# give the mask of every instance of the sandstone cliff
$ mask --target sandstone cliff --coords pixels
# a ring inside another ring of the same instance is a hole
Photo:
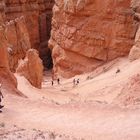
[[[8,92],[20,93],[16,88],[17,86],[16,79],[12,73],[13,71],[14,73],[18,65],[18,61],[21,59],[24,59],[26,55],[26,53],[31,47],[30,37],[28,31],[26,20],[27,19],[23,16],[18,15],[18,16],[13,17],[13,19],[8,19],[8,15],[7,14],[8,10],[6,10],[7,6],[8,5],[4,5],[9,1],[1,1],[0,4],[0,47],[0,81],[2,84],[4,89],[11,90]],[[33,78],[34,75],[30,72],[30,74],[29,76]],[[35,86],[41,87],[40,86],[32,84]],[[42,77],[42,73],[39,74],[41,74],[40,78]],[[8,2],[13,2],[14,4],[14,1],[10,1]],[[41,70],[43,69],[41,64]],[[32,59],[28,61],[30,61],[33,59],[31,58],[29,59]],[[32,63],[34,64],[33,60]]]
[[[5,5],[4,0],[1,0],[0,3],[0,24],[4,22],[5,18],[5,10],[4,12]]]
[[[3,23],[4,33],[7,39],[8,44],[7,48],[8,46],[9,62],[10,70],[13,72],[15,72],[16,69],[18,64],[18,60],[25,58],[26,52],[27,50],[31,48],[30,40],[26,25],[24,17],[19,17],[21,18],[16,18],[15,20],[11,20],[11,21],[6,23],[5,26]]]
[[[7,0],[5,3],[6,7],[5,8],[6,19],[9,21],[10,20],[12,20],[18,17],[24,16],[25,17],[25,21],[27,25],[27,28],[28,30],[31,43],[31,47],[36,49],[40,52],[40,56],[43,60],[44,64],[46,67],[50,67],[51,60],[50,57],[50,53],[51,53],[48,48],[48,41],[50,37],[51,23],[52,12],[52,8],[54,3],[54,0],[14,0]]]
[[[37,50],[36,51],[30,50],[31,46],[29,35],[27,30],[25,21],[24,17],[19,17],[21,18],[17,18],[14,20],[10,20],[10,22],[3,23],[1,27],[0,25],[1,31],[1,37],[0,35],[1,43],[2,47],[0,53],[2,53],[0,63],[1,67],[3,66],[5,70],[3,71],[7,71],[8,75],[7,76],[11,75],[13,74],[9,71],[15,72],[17,68],[18,67],[18,72],[22,73],[22,75],[26,77],[31,83],[34,86],[38,88],[42,88],[41,87],[43,72],[43,66],[41,61],[38,55]],[[23,59],[25,58],[25,64],[21,66],[21,65],[18,66],[18,63]],[[2,78],[6,80],[6,73],[5,76],[1,76]],[[2,72],[0,73],[1,75],[2,73]]]
[[[0,82],[2,85],[2,90],[5,90],[11,93],[18,93],[18,94],[20,93],[16,90],[17,84],[16,80],[14,76],[10,71],[9,67],[8,54],[7,47],[8,43],[5,37],[4,33],[4,29],[0,27]]]
[[[4,32],[6,31],[4,29],[1,25],[0,27],[0,82],[2,85],[2,90],[9,90],[7,91],[14,93],[12,92],[16,93],[17,93],[17,92],[16,88],[17,84],[16,80],[13,74],[11,73],[9,68],[8,53],[7,49],[8,43]],[[5,15],[4,8],[5,6],[4,1],[0,1],[0,24],[4,24],[3,23],[5,20]]]
[[[26,0],[18,0],[20,1],[12,0],[8,0],[5,2],[6,6],[6,11],[5,9],[6,19],[8,20],[12,20],[16,18],[24,15],[26,19],[27,26],[30,36],[31,40],[31,44],[36,47],[39,42],[39,30],[38,26],[39,26],[38,22],[38,18],[39,12],[37,12],[38,7],[37,2],[37,0],[33,0],[33,1],[31,0],[27,2]],[[30,3],[31,1],[31,5]]]
[[[104,1],[100,0],[64,0],[66,1],[61,0],[57,0],[53,9],[53,16],[52,27],[51,38],[49,42],[51,48],[53,48],[53,54],[52,54],[54,66],[54,72],[65,77],[70,77],[76,74],[80,74],[84,72],[91,71],[100,65],[106,62],[121,56],[129,55],[128,54],[134,42],[136,32],[138,24],[134,19],[134,15],[135,11],[131,6],[131,0],[125,0],[121,1],[107,0]]]

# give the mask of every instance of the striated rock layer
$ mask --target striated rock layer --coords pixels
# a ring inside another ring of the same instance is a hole
[[[12,20],[18,17],[23,16],[25,17],[25,22],[26,20],[27,27],[29,34],[31,43],[31,47],[36,49],[40,52],[40,56],[43,60],[44,64],[46,67],[50,67],[51,63],[50,56],[51,51],[50,53],[48,46],[48,41],[50,37],[51,23],[52,12],[52,8],[54,3],[54,0],[14,0],[8,0],[5,2],[6,6],[5,8],[6,18],[8,20]]]
[[[19,17],[21,18],[17,18],[14,20],[10,20],[10,22],[3,23],[1,27],[0,25],[0,48],[1,46],[0,53],[1,54],[0,61],[0,68],[4,71],[0,71],[0,79],[2,78],[3,80],[1,81],[7,81],[15,83],[17,81],[11,72],[15,72],[17,68],[18,67],[18,72],[20,71],[22,74],[24,76],[30,81],[32,85],[36,87],[41,88],[41,85],[43,73],[43,66],[41,61],[38,55],[38,51],[36,50],[31,50],[31,45],[29,35],[27,30],[25,21],[24,17]],[[25,62],[24,65],[19,64],[19,67],[18,64],[18,63],[22,61],[25,57]]]
[[[6,42],[7,42],[7,45],[5,46],[7,49],[8,56],[9,60],[9,66],[11,71],[14,72],[15,72],[18,62],[18,60],[24,58],[27,50],[30,48],[31,48],[30,40],[26,25],[24,17],[19,17],[21,18],[16,18],[15,20],[11,20],[8,22],[6,21],[5,23],[4,21],[0,23],[1,32],[4,34]]]
[[[0,82],[2,85],[2,90],[6,91],[5,90],[9,92],[7,93],[15,93],[20,94],[19,90],[18,92],[17,89],[16,89],[17,87],[17,83],[16,79],[12,73],[11,72],[9,68],[8,54],[7,49],[8,42],[7,41],[4,34],[4,29],[0,28]],[[5,94],[5,92],[3,93]]]
[[[6,6],[6,16],[7,20],[15,19],[16,18],[24,15],[26,20],[28,30],[30,35],[32,46],[32,47],[37,48],[40,42],[40,40],[45,40],[47,39],[46,30],[47,32],[46,26],[47,18],[46,11],[48,11],[48,14],[51,14],[50,11],[52,7],[53,3],[53,1],[51,0],[44,0],[46,1],[38,0],[24,0],[14,1],[8,0],[5,2]],[[42,34],[40,34],[40,29],[41,30],[43,30],[44,28],[44,32],[41,32]],[[43,34],[45,35],[43,37],[42,33]],[[39,37],[42,36],[41,38]]]
[[[23,15],[14,19],[10,20],[7,21],[7,17],[5,14],[6,11],[5,1],[0,1],[0,11],[1,9],[0,16],[0,83],[2,83],[2,87],[7,90],[11,90],[8,92],[13,92],[19,94],[20,92],[15,88],[17,88],[17,84],[16,79],[13,74],[12,72],[16,72],[15,71],[18,65],[18,61],[21,59],[24,59],[26,55],[26,53],[31,47],[31,42],[27,27],[26,21]],[[37,63],[38,67],[40,66],[37,59],[33,59],[34,56],[35,56],[34,53],[30,55],[33,55],[32,57],[28,57],[29,61],[31,64],[29,76],[32,78],[33,74],[33,72],[31,72],[31,68],[34,68],[41,76],[39,77],[42,77],[43,74],[39,71],[40,69],[38,69],[33,65]],[[38,84],[32,84],[35,86],[40,87],[37,82],[43,80],[41,78],[36,80],[38,80],[36,83]],[[41,71],[43,69],[41,64]],[[38,56],[37,58],[40,60]],[[31,81],[30,81],[31,83],[33,82]]]
[[[0,0],[0,24],[4,22],[5,18],[5,4],[4,0]]]
[[[80,74],[84,72],[91,71],[106,62],[121,56],[124,56],[128,54],[131,48],[134,43],[135,36],[138,24],[134,19],[134,15],[135,11],[131,6],[131,1],[129,0],[114,1],[114,0],[57,0],[53,9],[53,16],[51,38],[49,44],[50,48],[54,48],[52,54],[54,66],[54,73],[66,77],[70,77],[76,74]]]
[[[6,24],[3,24],[4,31],[5,37],[6,35],[7,43],[8,43],[7,48],[9,56],[9,62],[10,70],[13,72],[15,72],[16,69],[18,64],[18,60],[23,59],[25,58],[26,52],[27,50],[31,48],[31,45],[29,36],[26,25],[24,17],[19,17],[21,18],[17,18],[14,20],[10,20],[10,22],[6,22]]]

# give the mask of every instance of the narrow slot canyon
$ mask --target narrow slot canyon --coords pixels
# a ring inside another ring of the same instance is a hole
[[[52,13],[52,5],[49,10],[49,11],[46,12],[48,13],[42,14],[40,15],[39,20],[39,28],[40,38],[40,42],[39,49],[40,57],[43,61],[43,64],[45,68],[50,69],[53,67],[52,57],[51,55],[51,51],[49,47],[48,46],[48,42],[50,38],[51,33],[51,29]]]

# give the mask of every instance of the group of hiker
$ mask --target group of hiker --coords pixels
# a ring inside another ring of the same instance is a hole
[[[57,84],[60,85],[60,80],[61,79],[57,78]],[[54,80],[52,80],[51,83],[52,87],[54,84]]]
[[[77,79],[74,78],[73,81],[73,87],[74,87],[79,84],[80,80],[79,82],[79,78]],[[60,85],[60,79],[58,77],[56,80],[58,85]],[[119,67],[116,71],[116,74],[120,72],[120,71]],[[51,83],[52,87],[54,84],[54,80],[52,80]]]
[[[79,82],[79,79],[73,79],[73,85],[74,87],[79,84],[80,80]]]
[[[80,79],[73,79],[73,86],[74,86],[78,85],[80,81],[78,80]],[[57,78],[56,80],[58,85],[60,85],[60,78]],[[51,83],[52,87],[54,84],[54,80],[52,80]]]
[[[1,109],[5,106],[1,105],[2,99],[3,97],[4,99],[4,97],[1,90],[2,90],[2,84],[0,82],[0,112],[2,112]],[[73,82],[73,87],[74,87],[80,83],[80,80],[79,79],[75,79],[74,77]],[[60,85],[60,78],[57,78],[56,80],[58,85]],[[120,72],[120,71],[119,67],[116,72],[116,74]],[[51,83],[52,87],[54,84],[54,80],[52,80]]]

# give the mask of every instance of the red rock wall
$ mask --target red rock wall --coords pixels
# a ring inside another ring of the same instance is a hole
[[[7,91],[6,92],[7,94],[7,92],[10,93],[18,93],[17,89],[16,91],[16,87],[17,85],[16,80],[14,76],[10,71],[9,67],[8,56],[7,48],[8,44],[7,39],[5,37],[4,30],[1,26],[0,29],[0,82],[2,85],[2,89]],[[5,92],[3,93],[5,96]]]
[[[134,12],[131,7],[131,0],[120,0],[122,1],[116,0],[117,1],[111,0],[56,0],[56,3],[53,9],[53,16],[52,27],[51,38],[49,42],[51,48],[53,48],[53,54],[54,72],[59,75],[66,77],[70,77],[76,74],[80,74],[84,72],[91,71],[100,65],[106,62],[121,56],[124,56],[128,54],[134,42],[135,35],[137,27],[137,25],[134,20]]]
[[[17,86],[16,78],[14,76],[12,72],[15,72],[19,64],[18,62],[24,61],[20,59],[26,59],[27,59],[27,57],[25,58],[26,54],[30,54],[28,58],[27,65],[27,69],[23,69],[23,71],[22,72],[26,74],[24,75],[31,83],[34,86],[41,88],[42,79],[43,73],[43,67],[42,62],[39,57],[38,55],[38,51],[36,50],[33,51],[33,53],[29,53],[27,52],[32,52],[31,47],[29,36],[26,26],[25,20],[24,17],[20,17],[5,23],[3,22],[2,26],[0,26],[0,83],[2,83],[2,86],[5,91],[6,89],[6,92],[15,93],[19,94],[23,96],[16,88]],[[36,71],[34,72],[33,73],[33,68]]]
[[[31,43],[32,48],[34,48],[40,51],[40,55],[42,59],[47,55],[48,50],[47,45],[48,47],[48,41],[50,37],[51,20],[52,14],[52,9],[54,2],[54,0],[7,0],[6,3],[6,14],[7,20],[15,19],[16,18],[24,15],[29,33],[30,37]]]
[[[4,0],[0,0],[0,24],[4,22],[5,18],[5,14],[4,10],[5,6]]]
[[[47,4],[48,0],[16,0],[0,0],[0,46],[2,46],[0,49],[0,82],[5,83],[6,87],[10,87],[8,86],[13,85],[15,89],[17,84],[15,78],[11,72],[15,72],[16,69],[18,65],[18,61],[25,58],[26,53],[31,47],[35,48],[39,50],[42,46],[41,47],[42,42],[44,46],[47,47],[47,44],[44,45],[44,42],[48,41],[48,29],[51,27],[48,27],[47,16],[52,14],[53,13],[48,13],[48,9],[49,11],[51,10],[50,5],[52,8],[52,2],[51,0],[49,1],[49,5]],[[41,87],[42,76],[43,68],[41,61],[38,56],[38,60],[40,60],[40,65],[36,65],[39,66],[35,68],[37,73],[40,77],[40,80],[37,76],[37,81],[35,80],[36,76],[31,73],[32,70],[30,66],[29,77],[30,75],[32,80],[34,76],[35,82],[34,86]],[[34,66],[37,62],[35,61],[34,63],[32,59],[28,61],[32,61]],[[32,83],[28,78],[27,79]],[[47,52],[46,50],[46,54],[47,56]]]
[[[47,35],[44,33],[47,31],[46,28],[46,18],[47,14],[51,12],[54,1],[52,0],[17,0],[7,0],[6,3],[6,16],[8,20],[10,19],[14,19],[16,18],[24,15],[26,20],[27,26],[29,33],[31,41],[31,44],[33,48],[39,49],[39,47],[43,42],[47,41]],[[44,30],[44,32],[41,31]]]
[[[8,56],[9,60],[9,66],[11,71],[14,72],[15,72],[16,68],[17,68],[18,62],[19,59],[23,59],[25,57],[26,53],[27,50],[31,48],[31,45],[29,36],[25,21],[24,17],[19,17],[21,18],[16,18],[15,20],[11,20],[8,22],[3,22],[2,26],[0,26],[3,30],[3,33],[6,39],[7,43],[7,45],[5,46],[7,49]]]
[[[1,25],[0,27],[0,83],[2,83],[2,88],[6,88],[6,85],[9,84],[9,90],[12,86],[12,89],[16,88],[16,81],[13,75],[10,71],[9,68],[8,53],[7,49],[8,45],[8,44],[5,34],[5,30]],[[4,17],[5,19],[4,5],[5,7],[4,2],[5,1],[0,1],[0,24],[4,24],[2,23],[5,21]]]
[[[27,26],[31,40],[32,47],[37,48],[38,45],[40,41],[39,34],[39,26],[38,19],[39,15],[38,6],[37,0],[28,0],[30,1],[24,0],[7,0],[6,3],[6,16],[7,20],[11,20],[12,18],[12,20],[16,18],[24,15],[25,17]]]

